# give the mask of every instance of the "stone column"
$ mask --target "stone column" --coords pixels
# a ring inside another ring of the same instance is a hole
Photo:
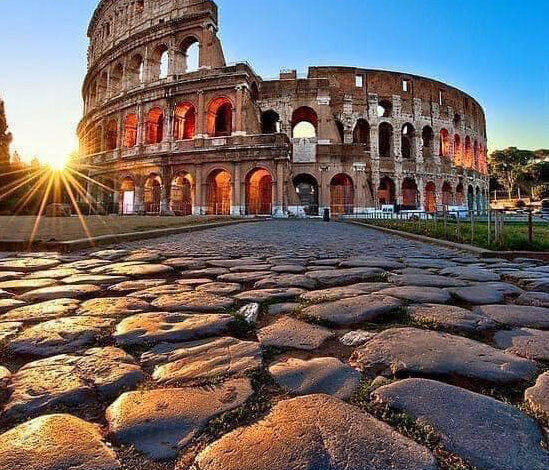
[[[170,210],[169,203],[169,199],[168,190],[169,186],[164,182],[164,183],[161,187],[161,194],[160,211],[160,215],[174,215],[174,213]]]
[[[139,187],[136,183],[135,187],[134,198],[134,213],[137,214],[144,214],[145,212],[144,201],[144,190],[143,186],[139,185]]]
[[[236,98],[235,117],[233,127],[233,135],[245,135],[244,129],[243,116],[243,109],[244,95],[246,91],[247,87],[244,83],[240,85],[236,86]]]
[[[202,167],[198,165],[196,168],[194,186],[195,184],[195,190],[193,211],[193,215],[201,215],[205,214],[202,187],[203,189],[203,182]]]
[[[166,111],[166,115],[164,133],[168,142],[173,142],[174,138],[173,125],[175,108],[172,100],[169,100],[167,104]]]
[[[204,95],[203,91],[198,91],[198,106],[196,111],[197,113],[197,119],[196,138],[203,138],[206,133],[205,126],[205,122],[206,110],[204,109],[205,105]]]
[[[140,146],[144,145],[145,141],[146,128],[143,106],[140,102],[138,105],[138,118],[137,141],[137,145]]]
[[[285,217],[286,215],[284,208],[284,182],[285,184],[284,175],[284,161],[276,161],[276,191],[275,200],[273,206],[273,215],[276,217]]]
[[[234,164],[234,172],[232,192],[233,193],[232,197],[231,214],[233,216],[240,216],[245,214],[245,202],[243,202],[241,192],[241,183],[242,185],[241,176],[241,168],[239,163]]]

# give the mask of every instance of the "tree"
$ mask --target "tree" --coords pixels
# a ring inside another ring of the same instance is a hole
[[[491,154],[490,165],[490,171],[507,190],[509,199],[511,199],[512,193],[518,182],[524,174],[526,167],[535,155],[532,151],[524,150],[520,150],[515,147],[511,147],[504,150],[497,150]]]

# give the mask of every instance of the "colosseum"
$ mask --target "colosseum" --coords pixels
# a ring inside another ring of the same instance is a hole
[[[361,214],[394,206],[396,211],[436,211],[451,207],[484,209],[488,190],[486,129],[484,111],[475,99],[456,88],[431,79],[405,73],[338,66],[309,67],[307,77],[300,77],[295,70],[283,70],[277,80],[263,80],[248,63],[227,64],[218,35],[218,8],[212,0],[101,0],[89,24],[88,72],[83,86],[84,116],[78,128],[80,148],[91,177],[99,183],[88,189],[92,197],[108,212],[129,214],[317,216],[327,208],[335,215]]]

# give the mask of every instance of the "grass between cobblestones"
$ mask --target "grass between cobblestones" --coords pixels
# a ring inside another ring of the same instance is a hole
[[[472,237],[471,223],[463,221],[448,221],[446,226],[443,221],[427,220],[394,220],[367,220],[368,224],[377,226],[459,243],[470,244],[483,248],[498,251],[549,251],[549,224],[534,224],[532,244],[528,238],[528,225],[524,223],[508,223],[504,225],[502,240],[498,244],[494,240],[493,226],[489,242],[487,222],[475,223]]]

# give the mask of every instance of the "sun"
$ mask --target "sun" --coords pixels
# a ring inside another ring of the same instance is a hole
[[[65,155],[52,155],[50,156],[45,156],[42,158],[40,158],[41,163],[48,167],[54,171],[61,171],[66,168],[69,161],[69,155],[63,156]]]

